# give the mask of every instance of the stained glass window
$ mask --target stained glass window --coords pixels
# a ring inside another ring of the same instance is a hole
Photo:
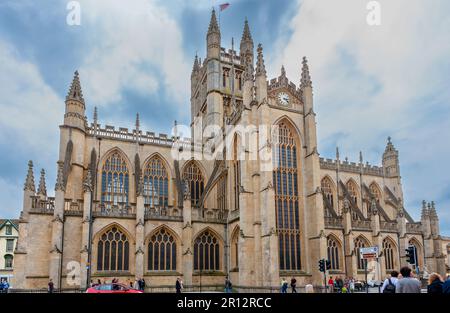
[[[120,230],[114,226],[101,235],[98,242],[97,247],[97,271],[129,271],[129,241],[126,235]]]
[[[156,156],[149,160],[145,167],[143,172],[144,194],[144,203],[150,207],[161,206],[166,207],[168,204],[168,174],[163,162],[160,157]]]
[[[165,229],[166,228],[161,228],[160,230],[151,236],[148,246],[148,271],[176,271],[177,251],[177,247],[174,235],[170,232]]]

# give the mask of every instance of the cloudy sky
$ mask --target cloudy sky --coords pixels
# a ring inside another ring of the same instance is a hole
[[[301,56],[308,55],[313,82],[318,125],[319,151],[322,156],[333,158],[336,145],[352,161],[357,161],[359,151],[363,152],[364,160],[379,166],[388,135],[399,150],[406,208],[416,220],[420,217],[421,199],[436,201],[443,234],[450,235],[450,94],[449,82],[450,76],[450,4],[449,0],[381,0],[381,26],[369,26],[366,20],[368,0],[344,0],[336,1],[314,0],[227,0],[232,5],[221,14],[222,46],[230,47],[232,38],[241,39],[244,18],[248,18],[255,43],[263,43],[267,70],[270,78],[277,76],[283,63],[288,77],[297,84],[300,79]],[[17,217],[21,209],[23,184],[29,159],[34,160],[36,184],[41,167],[47,170],[47,189],[53,191],[59,138],[58,125],[63,121],[64,101],[74,70],[79,69],[88,116],[91,121],[94,106],[98,106],[100,123],[133,128],[136,111],[140,113],[142,126],[145,130],[168,133],[175,119],[184,124],[189,124],[190,71],[195,54],[205,57],[205,36],[212,7],[223,2],[208,0],[95,0],[80,0],[81,25],[67,25],[68,0],[1,0],[0,5],[0,218]]]

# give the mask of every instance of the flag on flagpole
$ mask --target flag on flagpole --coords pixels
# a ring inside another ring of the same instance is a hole
[[[230,3],[222,3],[224,4],[220,4],[219,8],[220,6],[220,11],[224,11],[226,9],[230,6]]]

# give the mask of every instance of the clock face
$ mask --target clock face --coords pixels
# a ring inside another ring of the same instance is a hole
[[[280,92],[277,97],[278,98],[278,102],[282,105],[286,106],[289,105],[289,101],[290,101],[289,95],[285,92]]]

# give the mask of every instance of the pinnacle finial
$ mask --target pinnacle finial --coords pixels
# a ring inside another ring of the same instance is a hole
[[[243,33],[242,35],[241,42],[251,41],[251,42],[253,41],[250,30],[247,18],[245,18]]]
[[[57,178],[56,181],[55,187],[55,191],[65,191],[65,187],[63,173],[63,162],[58,162]]]
[[[139,130],[140,124],[139,113],[136,113],[136,119],[135,124],[136,130]]]
[[[362,165],[363,161],[363,158],[362,151],[360,151],[359,154],[359,161]]]
[[[256,76],[266,76],[266,71],[264,61],[263,53],[263,49],[261,44],[259,44],[257,50],[258,55],[257,56],[256,72]]]
[[[40,175],[40,179],[37,193],[40,195],[46,196],[47,194],[46,184],[45,179],[45,170],[43,169],[41,169]]]
[[[302,65],[301,82],[300,87],[303,88],[308,87],[312,87],[311,75],[310,77],[308,62],[306,57],[303,57]]]
[[[281,77],[285,77],[286,75],[286,73],[284,65],[282,65],[281,68]]]
[[[336,159],[339,160],[340,155],[339,151],[339,147],[337,145],[336,148]]]
[[[75,70],[73,79],[68,93],[66,97],[66,101],[69,100],[74,100],[79,101],[84,104],[84,100],[81,87],[78,70],[77,72]]]
[[[215,33],[219,33],[220,35],[220,29],[217,20],[216,15],[214,7],[212,10],[210,22],[208,30],[208,34]]]
[[[98,115],[97,108],[95,105],[94,110],[93,116],[94,124],[97,124],[98,120]]]
[[[199,63],[199,61],[197,53],[196,53],[193,66],[192,72],[194,73],[198,72],[199,68],[200,68]]]
[[[33,170],[33,162],[30,160],[28,163],[28,170],[26,178],[24,185],[24,191],[28,190],[29,191],[35,192],[35,186]]]

